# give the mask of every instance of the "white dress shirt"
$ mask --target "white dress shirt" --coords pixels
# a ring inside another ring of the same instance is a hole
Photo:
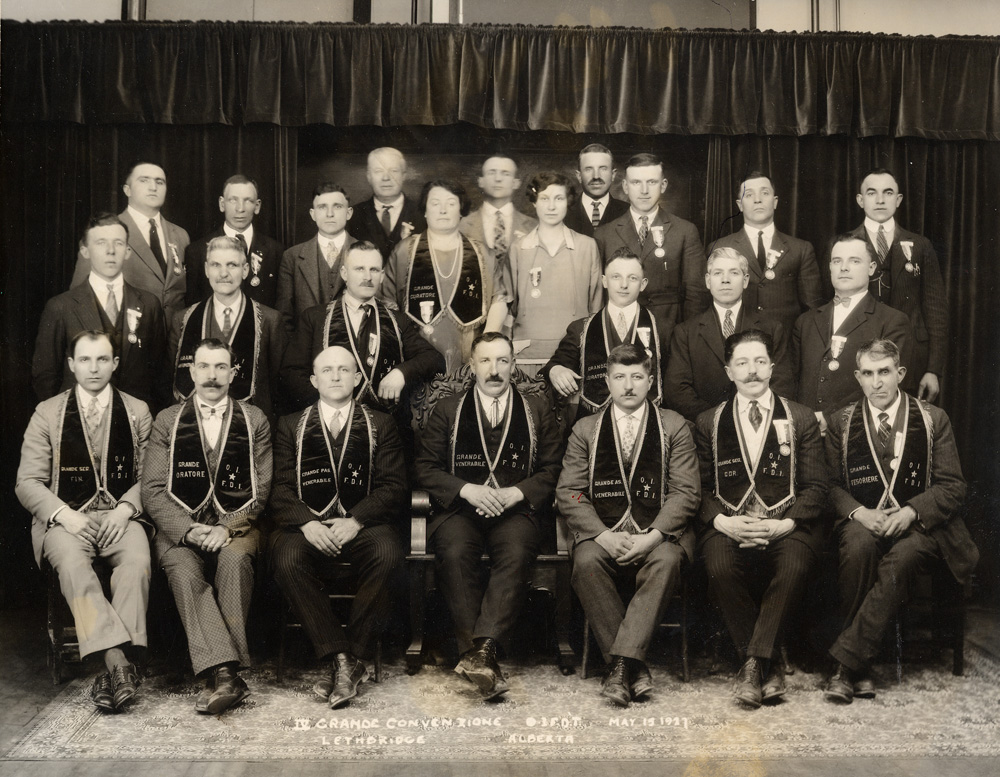
[[[103,309],[107,310],[108,292],[108,287],[109,283],[113,287],[116,301],[119,311],[123,308],[123,293],[124,282],[123,275],[119,274],[113,281],[108,281],[91,270],[88,279],[89,283],[96,296],[99,303]]]
[[[138,227],[147,245],[151,245],[150,240],[150,229],[149,222],[151,218],[155,221],[159,238],[160,246],[163,256],[169,267],[171,258],[168,254],[166,237],[159,211],[155,216],[151,217],[147,216],[130,206],[128,206],[127,211]]]
[[[332,238],[327,237],[317,232],[317,236],[320,252],[324,259],[331,256],[331,246],[332,248],[332,255],[335,259],[340,254],[346,241],[346,230],[342,230],[339,234]]]
[[[897,394],[895,399],[891,405],[884,410],[880,410],[868,400],[869,411],[877,429],[879,425],[879,415],[884,412],[888,415],[888,423],[891,428],[895,423],[897,414],[901,405],[901,393],[897,388]]]
[[[228,402],[228,395],[214,404],[195,396],[196,408],[202,419],[202,427],[206,441],[211,449],[215,449],[219,441],[224,416]],[[206,418],[205,413],[209,411],[205,408],[216,408],[215,415]]]
[[[617,330],[619,318],[619,314],[624,314],[624,318],[627,330],[630,330],[637,315],[639,306],[636,300],[624,308],[622,308],[610,302],[607,305],[608,313],[612,324]]]
[[[867,296],[868,292],[866,290],[857,293],[849,298],[844,295],[839,295],[842,303],[834,305],[833,314],[833,326],[832,330],[835,335],[844,321],[857,306],[859,302]],[[843,299],[848,298],[850,301],[848,306],[843,306]]]
[[[894,217],[889,218],[886,222],[882,223],[875,221],[866,216],[864,222],[864,226],[872,245],[876,248],[876,254],[878,245],[877,238],[880,225],[883,229],[887,245],[891,247],[893,241],[895,228],[895,222]]]
[[[734,331],[737,325],[737,321],[742,307],[742,299],[740,299],[730,308],[723,307],[713,300],[713,306],[717,314],[720,326],[720,329],[724,330],[724,322],[727,311],[732,311],[732,320]]]
[[[320,410],[323,422],[327,429],[330,429],[330,424],[336,414],[338,417],[338,432],[343,429],[353,412],[353,398],[347,401],[344,405],[338,408],[328,403],[324,400],[320,400]]]
[[[626,419],[630,417],[633,419],[632,426],[632,430],[634,435],[633,446],[633,451],[623,451],[623,455],[630,459],[634,451],[634,447],[638,440],[639,434],[646,411],[646,403],[644,402],[640,407],[631,413],[624,410],[612,403],[613,415],[618,433],[619,439],[623,439],[626,426]]]
[[[511,242],[511,237],[513,229],[514,209],[513,202],[508,202],[499,209],[485,201],[482,206],[483,229],[485,242],[491,249],[495,248],[496,216],[498,210],[502,215],[503,219],[506,243],[509,249]]]
[[[213,313],[215,321],[220,331],[224,331],[224,312],[227,307],[231,308],[231,312],[230,316],[232,331],[235,332],[238,322],[242,316],[245,304],[245,298],[241,291],[237,302],[225,304],[220,301],[217,296],[213,295],[212,302]]]
[[[492,423],[495,420],[492,418],[494,398],[483,393],[477,385],[476,392],[480,402],[485,412],[487,420]],[[507,405],[510,395],[511,388],[509,386],[506,391],[495,399],[499,399],[499,409],[497,422],[505,417]],[[494,426],[498,424],[493,423]]]
[[[75,387],[79,411],[82,417],[86,419],[88,408],[94,396],[78,385]],[[102,417],[111,400],[112,390],[110,383],[96,396],[98,407]]]
[[[630,207],[630,214],[637,234],[641,234],[640,226],[642,217],[645,216],[647,220],[647,227],[651,230],[659,211],[658,207],[653,208],[648,214],[644,214],[637,212],[634,208]]]
[[[374,306],[373,302],[362,302],[354,298],[350,293],[345,290],[342,297],[345,310],[350,321],[353,332],[357,335],[361,326],[363,317],[366,309],[370,309],[374,312]]]
[[[772,390],[768,389],[762,396],[756,399],[762,416],[762,421],[759,428],[755,431],[749,419],[749,413],[751,400],[738,393],[736,397],[736,405],[743,438],[747,453],[751,456],[750,469],[755,468],[760,457],[764,440],[771,422],[771,416],[774,402]]]
[[[401,193],[392,203],[384,203],[376,198],[373,201],[376,211],[377,220],[381,222],[383,213],[387,205],[389,206],[390,220],[390,231],[394,229],[401,216],[404,202],[404,195]]]
[[[235,239],[238,234],[242,234],[247,246],[247,250],[252,245],[254,232],[252,223],[241,233],[229,226],[228,224],[224,223],[223,228],[225,235]]]
[[[775,227],[773,221],[765,227],[757,227],[745,224],[743,228],[750,242],[751,247],[756,254],[759,233],[763,231],[763,242],[766,253],[771,247],[775,231]],[[746,257],[750,259],[753,257]]]
[[[602,219],[605,211],[610,199],[610,194],[606,193],[601,199],[595,199],[586,194],[581,194],[581,202],[585,211],[587,218],[592,221],[594,203],[598,203],[599,215],[599,219]]]

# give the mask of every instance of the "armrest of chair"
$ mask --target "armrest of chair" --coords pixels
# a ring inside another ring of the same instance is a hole
[[[413,490],[411,501],[410,538],[410,554],[415,555],[424,555],[427,551],[427,521],[431,507],[429,493],[423,490]]]

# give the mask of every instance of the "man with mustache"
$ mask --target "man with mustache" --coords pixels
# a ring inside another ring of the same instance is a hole
[[[611,151],[604,145],[597,143],[586,145],[579,153],[577,176],[583,190],[580,199],[569,208],[564,222],[570,229],[593,238],[596,229],[626,214],[629,207],[628,203],[611,196],[610,191],[618,172],[615,168]]]
[[[510,689],[497,661],[497,645],[514,623],[525,599],[530,571],[538,551],[540,527],[550,510],[561,457],[560,436],[548,408],[536,397],[524,397],[510,381],[514,363],[513,345],[507,336],[492,331],[478,336],[472,344],[471,366],[476,382],[465,392],[440,400],[432,412],[420,439],[416,463],[417,483],[429,492],[435,509],[426,533],[436,556],[437,582],[450,609],[461,656],[455,671],[472,683],[484,699],[496,698]],[[488,585],[482,586],[481,557],[485,549],[492,558]]]
[[[776,658],[787,617],[793,610],[825,538],[825,507],[828,479],[819,427],[810,409],[774,394],[769,385],[774,366],[772,338],[758,330],[748,330],[728,336],[725,345],[726,374],[736,386],[735,396],[697,416],[696,440],[701,467],[702,495],[698,544],[707,570],[710,595],[720,609],[743,665],[736,678],[734,698],[751,709],[778,699],[785,694],[784,672]]]
[[[368,153],[366,178],[373,191],[373,197],[360,203],[354,208],[347,225],[347,231],[358,240],[367,241],[375,245],[386,260],[395,246],[411,234],[423,232],[426,228],[425,217],[415,202],[403,194],[403,184],[407,169],[405,157],[395,148],[381,146]]]
[[[621,708],[651,692],[654,684],[644,660],[648,646],[679,579],[683,560],[693,561],[695,533],[687,528],[699,505],[701,488],[694,442],[682,417],[674,411],[660,409],[646,399],[654,380],[647,350],[628,342],[612,349],[607,360],[606,379],[612,402],[608,407],[577,422],[569,439],[556,492],[559,511],[565,516],[574,542],[572,581],[610,671],[602,687],[602,695]],[[617,587],[625,580],[634,584],[635,593],[626,606]]]
[[[269,496],[272,474],[271,432],[264,412],[245,401],[228,397],[234,355],[228,343],[209,338],[197,343],[190,369],[195,392],[182,402],[159,413],[152,427],[142,480],[142,501],[158,529],[154,545],[155,556],[166,574],[186,635],[194,672],[206,680],[194,708],[200,713],[217,715],[246,698],[251,691],[237,672],[251,664],[245,624],[254,587],[255,562],[260,550],[260,533],[256,524]]]
[[[829,651],[836,664],[825,691],[826,700],[850,704],[853,698],[875,698],[870,666],[883,643],[884,634],[911,595],[917,575],[943,559],[958,582],[965,585],[980,556],[960,514],[966,491],[954,435],[948,416],[942,410],[898,389],[907,371],[900,361],[900,351],[892,341],[878,338],[858,348],[854,375],[866,396],[832,416],[825,444],[829,469],[834,476],[831,499],[836,516],[834,529],[839,545],[839,576],[843,630]]]

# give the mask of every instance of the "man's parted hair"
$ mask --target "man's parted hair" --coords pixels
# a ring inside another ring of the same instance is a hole
[[[628,161],[626,165],[626,169],[634,167],[657,166],[661,166],[661,173],[666,174],[662,160],[658,155],[652,153],[644,152],[633,155]]]
[[[92,216],[87,222],[82,231],[80,241],[81,246],[86,245],[87,237],[91,229],[103,226],[112,226],[116,225],[122,227],[126,234],[126,244],[129,236],[129,231],[127,225],[115,214],[109,211],[105,211]]]
[[[749,275],[749,267],[747,258],[734,248],[728,247],[721,247],[713,249],[706,262],[706,275],[710,274],[713,264],[716,259],[726,258],[736,260],[740,268],[744,275]]]
[[[222,191],[224,196],[226,188],[231,185],[240,185],[245,184],[253,186],[256,195],[259,199],[259,188],[257,183],[254,179],[242,174],[236,174],[229,177],[224,183]]]
[[[567,175],[554,171],[541,171],[532,176],[527,187],[527,199],[533,204],[537,202],[538,195],[552,185],[562,186],[566,192],[567,206],[571,207],[577,202],[577,192],[575,184]]]
[[[205,255],[207,259],[214,251],[227,250],[233,250],[239,253],[243,257],[243,261],[246,262],[246,255],[242,245],[237,238],[231,237],[227,235],[213,237],[207,245]]]
[[[828,245],[827,256],[830,257],[835,246],[839,244],[848,242],[859,241],[865,246],[865,250],[869,258],[870,262],[878,262],[878,257],[874,248],[871,244],[865,237],[856,235],[850,232],[845,232],[837,235],[832,238]]]
[[[229,344],[218,338],[209,337],[199,341],[196,345],[193,353],[195,354],[202,348],[206,348],[212,350],[224,350],[230,355],[230,367],[235,366],[236,354]]]
[[[508,344],[512,358],[514,355],[514,349],[512,340],[507,336],[500,332],[492,331],[490,332],[484,332],[475,338],[471,344],[470,353],[473,356],[479,344],[484,343],[490,343],[502,340]]]
[[[591,153],[598,153],[605,154],[612,158],[612,166],[613,164],[613,155],[609,148],[599,143],[591,143],[581,149],[578,155],[578,162],[583,155]]]
[[[628,259],[637,261],[641,264],[641,260],[633,250],[627,246],[623,245],[618,248],[608,256],[604,262],[603,266],[604,270],[613,261],[617,259]],[[644,275],[644,267],[643,269],[643,277]]]
[[[770,360],[774,362],[774,346],[772,337],[767,333],[758,329],[748,329],[729,336],[725,341],[724,356],[724,360],[727,365],[731,362],[736,347],[742,344],[756,342],[763,344]]]
[[[140,159],[131,163],[127,170],[123,183],[127,184],[137,166],[146,165],[151,165],[160,168],[164,173],[164,181],[166,178],[165,168],[158,162],[147,159]]]
[[[384,268],[384,263],[385,259],[381,252],[371,241],[365,240],[359,240],[349,246],[345,256],[349,256],[353,253],[359,251],[374,252],[379,254],[381,262]]]
[[[648,374],[652,374],[652,360],[646,350],[632,343],[626,343],[617,346],[609,352],[607,363],[607,371],[610,373],[612,365],[631,366],[641,365]]]
[[[113,356],[117,357],[119,354],[114,340],[109,333],[103,330],[82,330],[74,335],[70,340],[66,349],[66,358],[75,358],[75,354],[77,345],[81,340],[97,341],[104,338],[111,345]]]
[[[346,191],[339,185],[331,181],[322,181],[314,188],[311,199],[313,200],[323,194],[336,192],[342,194],[347,202],[350,206],[350,198]]]
[[[750,180],[759,178],[763,178],[767,179],[771,187],[773,194],[778,195],[777,189],[772,178],[769,173],[758,170],[752,170],[739,178],[736,183],[735,189],[736,195],[736,199],[741,199],[743,194],[745,183]]]
[[[866,342],[860,347],[856,353],[856,366],[860,368],[861,360],[862,356],[867,356],[874,360],[880,360],[886,358],[891,358],[895,367],[901,367],[901,355],[898,346],[891,340],[884,338],[876,338]]]
[[[426,182],[422,188],[419,199],[419,213],[426,213],[427,203],[430,191],[434,188],[442,188],[454,195],[459,199],[460,209],[460,215],[464,217],[469,213],[471,206],[471,201],[464,187],[459,183],[454,181],[442,179],[435,179]]]
[[[893,178],[898,192],[900,183],[896,174],[890,169],[881,167],[872,169],[863,174],[859,181],[858,192],[863,194],[863,189],[862,189],[864,182],[869,176],[876,175],[887,175]]]

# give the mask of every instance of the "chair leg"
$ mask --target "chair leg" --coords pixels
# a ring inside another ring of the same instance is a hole
[[[411,640],[406,652],[406,671],[408,675],[414,675],[420,671],[422,665],[423,633],[425,610],[425,602],[427,591],[431,589],[427,584],[432,573],[432,563],[421,562],[408,564],[410,591],[410,618]]]
[[[572,603],[572,591],[569,576],[569,569],[568,564],[561,564],[556,570],[556,592],[555,628],[558,653],[558,660],[560,672],[565,676],[575,673],[575,656],[569,642],[569,637]]]
[[[382,679],[382,639],[380,635],[376,642],[374,664],[374,683],[381,683]]]
[[[589,675],[588,666],[589,668],[590,639],[589,619],[585,618],[583,630],[583,646],[581,664],[581,673],[583,679],[588,679]]]
[[[288,627],[288,621],[289,613],[286,608],[280,628],[279,645],[276,674],[276,680],[278,684],[283,684],[286,655],[286,646]]]
[[[682,584],[681,599],[681,636],[682,666],[682,678],[685,683],[690,681],[689,663],[688,632],[687,582],[685,578]]]

